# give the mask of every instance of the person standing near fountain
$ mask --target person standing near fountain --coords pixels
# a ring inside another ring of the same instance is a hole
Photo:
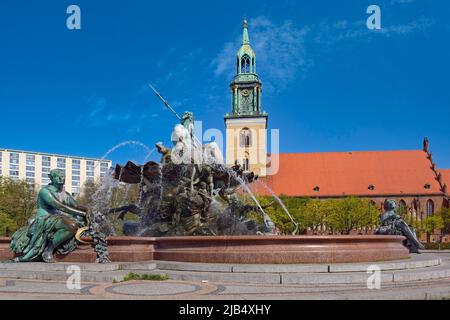
[[[78,205],[73,197],[64,190],[65,180],[65,174],[63,170],[55,169],[50,172],[49,176],[51,183],[41,189],[38,196],[37,205],[38,208],[36,214],[29,220],[28,225],[20,229],[13,234],[10,247],[18,257],[14,258],[13,262],[26,262],[37,261],[41,259],[45,262],[54,262],[53,258],[53,254],[55,250],[62,254],[66,254],[74,250],[77,246],[75,236],[78,230],[86,226],[88,222],[88,216],[89,210]]]

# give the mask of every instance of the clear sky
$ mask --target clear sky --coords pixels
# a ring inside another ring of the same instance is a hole
[[[117,144],[129,140],[140,141],[152,148],[156,141],[170,142],[170,132],[176,120],[145,86],[152,82],[179,113],[191,109],[206,128],[224,129],[223,115],[230,110],[231,100],[228,86],[233,74],[235,54],[240,45],[242,18],[247,16],[251,43],[257,55],[257,69],[263,84],[263,107],[269,114],[269,127],[280,129],[280,152],[306,152],[421,149],[423,136],[429,136],[432,151],[438,166],[450,168],[450,2],[445,0],[357,0],[197,1],[104,1],[82,0],[29,1],[1,0],[0,8],[0,147],[95,157],[100,157]],[[113,160],[121,163],[129,159],[141,162],[147,153],[139,146],[127,146],[109,156]],[[366,28],[367,6],[376,3],[382,10],[381,31],[371,31]],[[66,9],[71,3],[81,7],[81,30],[68,30],[66,26]]]

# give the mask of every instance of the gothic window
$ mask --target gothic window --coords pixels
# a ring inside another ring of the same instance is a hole
[[[240,137],[240,143],[241,147],[251,147],[252,141],[252,134],[250,129],[246,128],[245,128],[241,130]]]
[[[449,208],[450,206],[449,200],[448,199],[444,199],[443,202],[443,207],[445,208]]]
[[[433,215],[434,214],[435,206],[434,208],[434,203],[431,199],[427,201],[426,206],[426,213],[427,217],[429,217]]]
[[[399,202],[399,206],[398,213],[402,216],[406,216],[407,212],[407,206],[405,201],[404,200],[400,200]]]
[[[244,55],[241,60],[241,73],[250,73],[250,59],[248,55]]]

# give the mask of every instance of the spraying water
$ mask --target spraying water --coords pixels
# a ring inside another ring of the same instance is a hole
[[[154,148],[153,150],[143,143],[139,141],[135,141],[129,140],[131,141],[125,141],[118,144],[106,152],[101,159],[101,160],[105,160],[110,154],[114,152],[118,149],[125,146],[130,145],[140,146],[146,150],[148,155],[147,157],[152,156],[150,155],[154,152]],[[96,166],[98,166],[99,163],[98,162]]]
[[[148,160],[154,152],[156,149],[157,148],[153,148],[147,155],[144,159],[144,163],[148,161]]]
[[[295,227],[294,231],[292,233],[293,235],[297,234],[299,227],[297,222],[295,222],[295,221],[290,213],[284,204],[279,197],[275,194],[271,188],[267,186],[267,184],[260,180],[256,181],[263,186],[274,198],[279,204],[282,208],[283,210],[288,216]]]
[[[272,232],[275,228],[275,226],[273,222],[270,217],[266,214],[261,205],[251,190],[248,186],[248,184],[240,177],[239,177],[235,171],[229,168],[226,168],[226,170],[229,174],[231,178],[231,176],[237,181],[238,181],[246,193],[247,193],[257,206],[257,207],[263,215],[264,223],[267,229],[271,230]]]

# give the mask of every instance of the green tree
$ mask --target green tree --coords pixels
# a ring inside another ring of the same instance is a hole
[[[443,222],[443,227],[441,231],[446,234],[450,234],[450,208],[448,208],[442,207],[437,213],[436,211],[436,215],[438,215],[442,218]]]
[[[354,197],[350,197],[340,200],[331,200],[335,202],[333,206],[331,206],[330,213],[327,218],[328,224],[333,231],[343,234],[350,234],[351,231],[360,228],[367,228],[377,224],[379,215],[379,210],[367,200]]]
[[[13,231],[17,230],[18,228],[17,224],[5,213],[4,212],[0,212],[0,236],[9,236],[11,235]]]
[[[327,217],[330,213],[332,209],[330,205],[331,204],[329,200],[323,200],[325,201],[317,200],[310,200],[306,205],[303,214],[302,212],[305,227],[310,229],[314,234],[318,233],[320,227],[327,224]]]
[[[84,184],[82,188],[82,192],[76,199],[79,205],[81,205],[92,208],[94,204],[94,200],[93,197],[94,195],[98,190],[101,184],[97,181],[93,181],[87,180]]]
[[[295,227],[291,220],[285,211],[273,196],[257,196],[258,201],[263,207],[269,204],[273,204],[264,210],[271,218],[279,230],[281,234],[288,235],[294,231]],[[299,234],[306,231],[303,215],[305,211],[304,209],[309,199],[294,197],[280,196],[280,199],[294,220],[299,226]],[[261,222],[262,222],[260,215],[254,214],[251,216]],[[246,197],[244,197],[244,202],[255,205]]]
[[[427,242],[430,242],[430,235],[438,230],[442,232],[445,226],[444,220],[441,215],[437,214],[428,217],[424,219],[422,226],[423,231],[426,233],[427,237]]]
[[[10,233],[25,225],[36,209],[37,199],[37,193],[34,187],[21,180],[19,181],[15,181],[9,178],[0,177],[0,212],[3,213],[3,218],[0,224],[0,230],[5,230],[7,224],[11,228]],[[13,224],[9,223],[13,220]]]

